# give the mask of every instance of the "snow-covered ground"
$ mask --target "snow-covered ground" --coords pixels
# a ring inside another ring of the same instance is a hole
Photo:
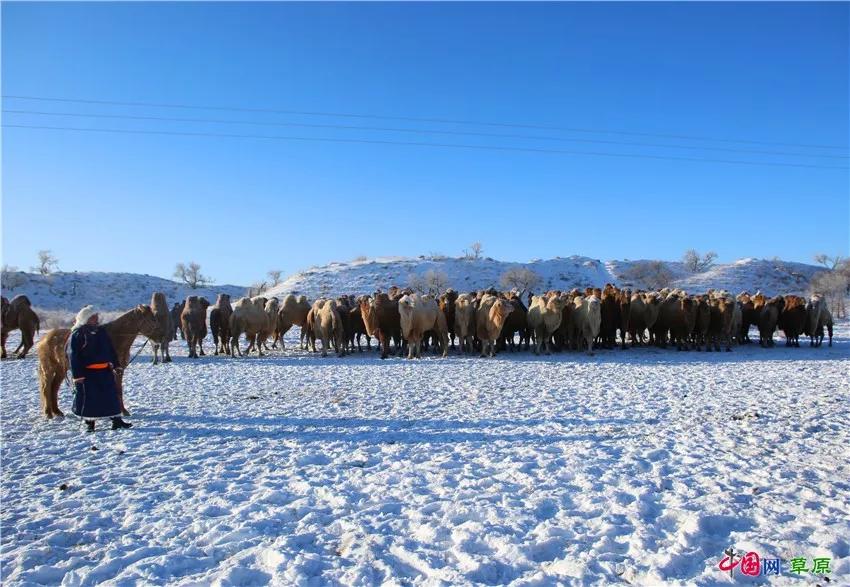
[[[833,348],[736,348],[730,353],[698,353],[646,348],[536,357],[528,353],[502,354],[493,359],[461,358],[380,361],[375,353],[324,359],[290,347],[264,358],[186,358],[184,344],[176,345],[173,364],[152,366],[146,350],[126,372],[127,399],[136,424],[132,430],[86,434],[74,418],[48,422],[39,415],[34,359],[2,362],[2,578],[4,584],[120,585],[471,584],[551,585],[556,584],[708,585],[746,583],[738,571],[733,580],[716,568],[726,547],[784,559],[783,574],[771,584],[815,585],[815,575],[791,576],[787,561],[794,557],[830,557],[832,585],[850,585],[850,427],[847,422],[850,327],[841,321]],[[60,406],[69,410],[69,392],[62,388]]]
[[[461,292],[490,288],[505,289],[500,282],[501,275],[513,267],[527,267],[540,277],[539,290],[581,288],[612,283],[623,286],[639,287],[643,285],[630,278],[629,270],[642,261],[613,260],[605,262],[580,255],[520,263],[483,258],[478,260],[446,257],[422,257],[418,258],[388,257],[372,259],[364,258],[348,262],[336,262],[295,273],[267,293],[280,296],[290,293],[304,294],[311,298],[349,294],[372,293],[377,288],[385,289],[393,284],[404,287],[414,279],[431,271],[443,275],[448,285]],[[690,292],[704,292],[707,288],[724,289],[736,293],[745,290],[753,292],[760,290],[769,295],[789,293],[805,293],[811,276],[824,269],[811,265],[791,262],[746,258],[727,264],[718,264],[706,270],[695,273],[690,272],[679,262],[662,262],[672,279],[670,286],[682,288]]]

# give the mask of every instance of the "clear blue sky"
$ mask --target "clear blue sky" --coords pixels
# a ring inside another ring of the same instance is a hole
[[[220,283],[250,284],[272,267],[292,272],[312,265],[364,255],[459,254],[471,241],[482,241],[487,256],[516,261],[579,254],[600,258],[679,258],[686,248],[715,249],[724,261],[750,256],[809,261],[815,252],[847,253],[850,225],[848,159],[848,3],[424,4],[343,4],[2,3],[2,94],[485,121],[841,147],[845,150],[393,120],[322,117],[276,113],[175,109],[3,99],[3,109],[259,121],[262,125],[81,118],[3,113],[4,124],[433,142],[811,164],[845,169],[739,165],[657,159],[388,145],[137,134],[112,134],[3,128],[3,263],[32,266],[37,249],[52,248],[64,270],[134,271],[169,276],[176,261],[196,260]],[[793,156],[506,138],[270,126],[268,122],[355,125],[498,133],[805,153]]]

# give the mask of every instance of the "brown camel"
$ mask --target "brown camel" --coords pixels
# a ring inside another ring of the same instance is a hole
[[[4,360],[7,356],[5,347],[9,333],[14,330],[21,329],[21,342],[13,353],[19,359],[24,359],[34,343],[34,335],[39,332],[40,324],[38,316],[32,309],[29,299],[24,295],[17,295],[9,302],[4,296],[2,300],[2,324],[0,328],[2,347],[1,356]]]
[[[158,325],[158,330],[155,336],[150,339],[153,349],[153,364],[159,364],[159,354],[161,351],[163,363],[172,362],[170,355],[169,347],[172,337],[171,313],[167,303],[165,294],[162,292],[154,292],[152,296],[150,305],[156,318]]]
[[[39,363],[39,373],[40,394],[43,413],[49,420],[55,416],[64,416],[58,406],[58,391],[70,367],[65,348],[71,333],[71,329],[62,328],[49,330],[41,339],[36,347]],[[150,306],[140,305],[105,325],[117,355],[120,364],[115,374],[122,414],[126,416],[131,415],[125,407],[123,399],[123,368],[129,364],[131,346],[137,336],[141,334],[147,337],[157,336],[159,325]]]

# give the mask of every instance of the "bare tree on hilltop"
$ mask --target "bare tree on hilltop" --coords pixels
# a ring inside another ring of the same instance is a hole
[[[819,264],[823,266],[829,270],[834,270],[839,267],[845,259],[840,255],[830,256],[823,253],[819,253],[814,256],[814,261]]]
[[[507,289],[516,289],[521,296],[537,287],[542,281],[540,275],[528,268],[519,266],[511,268],[504,272],[500,278],[500,284]]]
[[[201,273],[201,266],[192,260],[188,265],[181,262],[176,265],[174,273],[174,277],[188,285],[191,289],[195,289],[209,285],[213,283],[213,279]]]
[[[469,248],[464,250],[464,258],[471,260],[478,260],[481,258],[483,251],[483,246],[481,242],[477,241],[471,244]]]
[[[269,286],[267,282],[263,281],[261,282],[257,282],[250,286],[247,290],[247,296],[252,298],[261,295],[267,291]]]
[[[12,290],[22,285],[26,282],[26,277],[24,273],[20,272],[16,266],[3,265],[0,275],[0,284],[3,290]]]
[[[58,270],[58,259],[54,256],[50,250],[42,250],[38,251],[38,266],[31,267],[31,271],[38,273],[45,277],[51,275],[54,271]]]
[[[710,251],[701,256],[699,252],[694,249],[688,249],[682,257],[682,261],[685,268],[694,273],[705,271],[712,267],[717,257],[717,253]]]
[[[446,290],[448,286],[448,277],[446,273],[431,269],[422,274],[411,274],[409,278],[409,286],[418,293],[423,294],[429,294],[434,296],[438,296]]]
[[[646,261],[638,262],[622,273],[622,278],[627,281],[639,284],[646,288],[655,289],[662,289],[669,286],[673,279],[673,274],[662,261]]]
[[[850,260],[839,255],[831,256],[822,253],[815,255],[814,260],[825,267],[826,271],[820,272],[814,275],[810,283],[811,293],[820,293],[826,298],[828,306],[833,310],[836,318],[843,318],[847,316],[845,300],[850,293]]]
[[[268,270],[267,276],[271,279],[271,286],[277,286],[281,282],[282,270],[278,269]]]

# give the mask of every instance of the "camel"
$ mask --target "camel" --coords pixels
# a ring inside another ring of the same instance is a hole
[[[454,290],[449,287],[438,299],[438,303],[446,318],[449,339],[451,348],[454,348],[455,344],[454,340],[456,335],[455,322],[455,304],[459,294]]]
[[[520,295],[512,292],[507,295],[507,301],[512,305],[513,309],[506,318],[500,335],[499,350],[509,349],[512,353],[515,349],[520,351],[524,340],[527,351],[529,349],[530,341],[529,331],[527,321],[527,309],[521,300]],[[517,332],[519,335],[519,345],[517,346],[514,339]]]
[[[363,298],[360,302],[360,309],[367,335],[378,338],[381,348],[381,359],[385,359],[389,354],[390,339],[394,340],[397,350],[401,345],[401,331],[398,301],[390,298],[388,294],[378,293],[373,299]]]
[[[216,302],[210,312],[210,328],[212,335],[215,348],[214,354],[229,354],[229,333],[230,317],[233,311],[231,306],[229,294],[218,294]]]
[[[359,305],[361,300],[355,300],[355,305],[347,310],[347,318],[350,330],[347,336],[348,338],[347,343],[352,353],[356,342],[358,352],[362,352],[361,336],[366,336],[367,351],[371,350],[371,336],[367,333]]]
[[[271,298],[266,298],[263,306],[263,310],[266,315],[266,320],[263,327],[257,337],[257,344],[262,346],[263,350],[270,351],[267,341],[270,336],[274,337],[277,327],[277,320],[279,309],[279,300],[273,297]],[[275,341],[273,337],[273,346]]]
[[[209,302],[206,298],[192,295],[187,297],[185,306],[181,316],[181,327],[189,349],[189,358],[195,358],[205,355],[202,343],[207,334],[206,318]],[[199,346],[199,352],[195,349]]]
[[[8,358],[5,347],[9,333],[14,330],[21,329],[21,341],[13,353],[19,359],[24,359],[34,343],[34,336],[39,332],[40,324],[38,316],[32,309],[30,301],[25,295],[17,295],[9,302],[4,296],[2,300],[2,325],[0,329],[2,333],[2,359]]]
[[[758,316],[759,341],[761,346],[766,348],[774,346],[773,335],[775,331],[785,304],[783,296],[775,296],[761,304]]]
[[[785,297],[785,306],[778,320],[778,327],[782,329],[786,338],[786,346],[794,346],[799,347],[799,337],[803,332],[806,324],[807,314],[805,306],[806,300],[802,297],[794,295],[789,295]]]
[[[549,300],[544,296],[533,296],[531,305],[528,311],[528,326],[536,334],[536,343],[533,354],[538,355],[545,349],[545,354],[551,355],[551,337],[559,327],[563,316],[563,308],[568,298],[553,294]]]
[[[150,338],[153,350],[153,364],[159,364],[159,354],[161,351],[163,363],[172,362],[170,355],[169,346],[172,339],[172,334],[171,313],[167,304],[165,294],[161,292],[156,292],[152,294],[150,306],[158,323],[158,329],[154,337]]]
[[[602,316],[601,311],[601,303],[599,298],[594,294],[584,297],[578,296],[573,300],[575,321],[575,326],[578,333],[579,341],[578,346],[581,347],[581,340],[585,341],[587,348],[587,353],[593,356],[593,342],[600,332]]]
[[[444,313],[433,298],[427,295],[423,296],[414,293],[404,295],[398,302],[400,322],[403,337],[408,341],[408,359],[421,358],[421,342],[427,332],[433,330],[438,337],[442,347],[442,357],[448,356],[448,329]]]
[[[816,293],[811,296],[809,301],[806,305],[806,318],[804,331],[810,338],[810,346],[821,346],[824,336],[824,327],[826,327],[829,337],[829,346],[832,346],[833,328],[833,318],[822,295]]]
[[[180,302],[175,302],[170,311],[171,317],[171,341],[178,341],[178,329],[180,332],[180,337],[185,340],[185,334],[182,330],[181,317],[183,311],[185,307],[185,300],[181,300]]]
[[[696,318],[691,337],[693,345],[697,351],[701,350],[702,345],[705,345],[707,350],[709,350],[709,331],[711,319],[711,309],[709,295],[701,295],[694,299],[694,303],[696,308]]]
[[[713,345],[715,351],[720,351],[720,343],[721,339],[725,339],[726,349],[727,352],[731,352],[731,342],[732,334],[736,332],[735,327],[734,320],[737,303],[731,296],[718,296],[710,299],[710,318],[706,343],[706,350],[711,351]]]
[[[297,325],[301,329],[300,338],[301,348],[306,350],[307,346],[305,325],[306,323],[307,315],[311,307],[307,300],[306,296],[300,296],[297,298],[292,294],[288,294],[283,300],[277,316],[276,324],[274,349],[277,341],[280,341],[281,349],[285,349],[283,338],[286,333],[293,325]]]
[[[476,328],[478,335],[482,342],[481,357],[495,357],[496,344],[508,315],[514,310],[514,306],[507,300],[487,295],[482,301],[476,313]]]
[[[320,300],[315,301],[312,310],[315,318],[314,329],[315,337],[313,340],[313,349],[315,352],[315,338],[319,338],[322,342],[322,347],[321,356],[326,358],[328,349],[332,342],[336,350],[339,357],[345,356],[345,351],[344,330],[336,300]]]
[[[70,367],[66,346],[71,333],[69,328],[49,330],[41,339],[36,348],[39,364],[38,372],[42,410],[47,419],[64,416],[58,405],[58,391]],[[105,325],[119,361],[115,375],[122,415],[130,417],[130,412],[126,409],[123,398],[123,369],[128,366],[130,359],[130,349],[137,336],[142,335],[150,338],[156,336],[160,326],[150,306],[139,305]]]
[[[476,313],[474,297],[470,294],[460,294],[454,303],[454,322],[455,332],[459,339],[459,349],[461,353],[473,353],[473,341],[476,329],[475,319]]]
[[[234,305],[229,324],[230,330],[230,353],[232,357],[244,355],[239,346],[239,336],[244,333],[249,344],[244,354],[249,354],[256,347],[259,356],[263,356],[262,350],[256,340],[259,333],[266,328],[266,322],[268,318],[264,310],[266,299],[262,297],[252,298],[242,297]]]

